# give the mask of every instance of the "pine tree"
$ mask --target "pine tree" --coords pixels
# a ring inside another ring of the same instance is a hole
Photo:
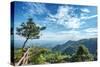
[[[79,61],[77,62],[84,61],[92,61],[93,59],[92,53],[91,55],[89,51],[88,49],[88,47],[87,49],[84,45],[80,45],[76,53],[74,53],[76,54],[72,56],[71,61],[74,62]]]
[[[24,22],[20,25],[21,26],[16,28],[17,33],[15,34],[22,36],[26,38],[26,39],[22,47],[23,49],[25,46],[26,42],[30,39],[37,39],[41,36],[39,36],[40,31],[45,29],[47,27],[40,27],[35,24],[32,19],[33,18],[29,18],[27,22],[25,24]]]

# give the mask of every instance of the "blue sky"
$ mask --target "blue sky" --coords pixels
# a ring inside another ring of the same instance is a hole
[[[14,26],[15,24],[14,31],[22,22],[26,22],[29,17],[32,17],[34,22],[38,25],[41,26],[45,26],[47,27],[46,30],[45,30],[40,33],[40,37],[41,36],[39,40],[46,40],[59,41],[76,40],[87,38],[93,38],[97,37],[97,7],[95,6],[87,6],[79,5],[63,4],[56,4],[42,3],[38,3],[22,2],[15,2],[15,9],[14,16],[15,14],[14,21]],[[17,40],[19,40],[26,39],[22,37],[15,34],[15,39]],[[15,32],[16,34],[16,31]]]

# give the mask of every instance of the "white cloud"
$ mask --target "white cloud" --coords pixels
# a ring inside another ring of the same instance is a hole
[[[91,19],[97,17],[97,15],[92,15],[94,16],[87,17],[87,19]]]
[[[57,19],[58,21],[61,20],[65,20],[65,18],[68,19],[69,17],[68,13],[70,12],[70,7],[66,6],[59,6],[59,7],[56,14],[54,15],[53,15],[49,13],[48,16],[49,14],[49,19]]]
[[[70,28],[74,29],[79,28],[80,28],[80,19],[73,17],[69,19],[67,23],[66,21],[67,25],[67,27]]]
[[[81,11],[85,13],[90,13],[90,10],[86,8],[81,9]]]
[[[26,12],[24,15],[29,17],[29,16],[33,17],[32,16],[37,14],[38,15],[44,14],[49,12],[48,11],[47,9],[46,9],[44,4],[34,3],[35,4],[31,3],[25,3],[26,7],[24,7],[22,8],[27,10],[27,14]]]
[[[94,15],[90,16],[83,16],[79,18],[82,20],[86,20],[91,19],[97,17],[97,15]]]
[[[97,28],[89,28],[87,29],[83,30],[88,33],[97,33]]]
[[[57,14],[55,16],[60,19],[63,17],[65,17],[65,14],[67,16],[70,10],[70,7],[66,6],[60,6],[58,10],[57,9]],[[66,19],[67,19],[67,18],[66,17]]]

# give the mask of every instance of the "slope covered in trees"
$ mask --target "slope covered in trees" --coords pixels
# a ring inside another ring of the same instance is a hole
[[[90,53],[95,54],[96,54],[97,48],[97,38],[92,38],[88,39],[83,39],[76,41],[71,41],[71,40],[61,45],[58,45],[51,49],[54,51],[58,51],[70,54],[71,55],[77,51],[78,47],[82,44],[86,47],[87,47]]]
[[[29,57],[28,64],[49,64],[58,63],[73,62],[79,62],[90,61],[94,61],[94,56],[89,52],[88,47],[87,49],[84,45],[80,45],[75,53],[72,54],[74,55],[65,54],[61,52],[57,51],[56,52],[46,48],[41,47],[43,48],[39,47],[31,47],[29,53]],[[20,49],[15,49],[15,57],[14,58],[16,64],[21,58],[23,53],[22,48],[18,48]]]

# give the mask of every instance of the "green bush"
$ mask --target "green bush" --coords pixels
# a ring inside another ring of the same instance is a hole
[[[17,62],[20,60],[23,55],[23,51],[20,47],[19,49],[14,50],[14,61]]]
[[[48,51],[47,49],[43,48],[32,48],[30,51],[30,60],[29,58],[30,63],[35,64],[43,64],[47,61],[46,60],[45,56]]]

